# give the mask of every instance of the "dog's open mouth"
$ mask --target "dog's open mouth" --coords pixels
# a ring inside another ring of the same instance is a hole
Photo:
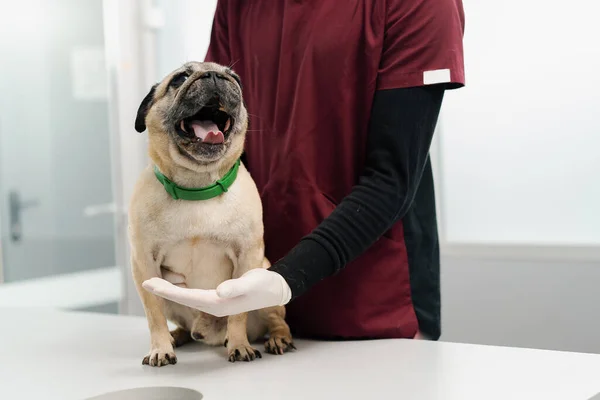
[[[180,121],[176,126],[176,130],[179,135],[194,142],[200,142],[204,144],[216,145],[223,144],[228,137],[232,126],[232,118],[221,108],[217,105],[207,105],[199,110],[197,113]]]

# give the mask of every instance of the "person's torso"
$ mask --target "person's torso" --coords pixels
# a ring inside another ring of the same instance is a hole
[[[262,198],[264,210],[266,255],[273,263],[283,256],[304,236],[312,231],[352,189],[363,169],[369,117],[376,86],[385,30],[385,2],[369,0],[340,1],[324,0],[248,1],[227,1],[227,23],[230,66],[241,76],[244,95],[250,115],[250,122],[246,145],[247,163]],[[410,297],[407,255],[402,224],[398,223],[365,253],[336,276],[325,280],[288,306],[288,320],[295,331],[304,335],[327,337],[413,337],[417,324]]]
[[[245,99],[251,114],[247,148],[249,167],[261,193],[269,185],[313,185],[338,202],[351,188],[360,172],[365,146],[368,120],[376,84],[377,69],[382,45],[381,40],[370,40],[371,37],[382,37],[381,32],[374,36],[372,30],[384,30],[384,10],[375,2],[349,1],[342,8],[337,1],[267,1],[239,1],[230,14],[230,56],[233,67],[242,77]]]

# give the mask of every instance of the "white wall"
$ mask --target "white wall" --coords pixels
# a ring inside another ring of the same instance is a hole
[[[600,353],[600,194],[600,96],[597,91],[600,86],[600,25],[597,20],[600,4],[585,0],[566,2],[535,0],[507,0],[500,2],[464,0],[466,16],[465,53],[467,87],[447,95],[442,116],[437,162],[440,191],[443,242],[446,246],[442,252],[443,340]]]
[[[156,4],[163,13],[165,25],[157,33],[157,54],[158,75],[156,79],[160,79],[187,61],[203,61],[209,44],[214,12],[217,0],[157,0]]]
[[[600,25],[597,20],[600,4],[587,0],[573,0],[568,3],[551,0],[464,0],[466,17],[465,53],[467,87],[447,95],[442,121],[441,150],[442,190],[445,237],[449,242],[490,243],[600,245],[600,93]]]

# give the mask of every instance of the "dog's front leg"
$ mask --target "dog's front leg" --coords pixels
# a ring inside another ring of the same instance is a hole
[[[262,358],[261,353],[250,345],[247,335],[247,313],[243,313],[228,317],[227,334],[227,338],[225,343],[228,353],[228,358],[230,362],[241,361],[251,361],[257,358]]]
[[[144,281],[153,277],[158,277],[160,273],[160,268],[153,259],[151,254],[132,257],[132,267],[134,280],[144,308],[150,332],[151,345],[149,354],[143,360],[142,364],[159,367],[164,365],[175,364],[177,360],[173,347],[173,339],[168,329],[167,321],[163,311],[163,300],[147,291],[141,286]]]
[[[227,333],[226,345],[230,362],[241,361],[250,361],[262,357],[261,353],[250,345],[247,334],[247,323],[248,313],[241,313],[243,314],[233,315],[228,317]],[[241,251],[237,260],[234,264],[233,278],[238,278],[246,272],[254,268],[260,268],[263,266],[264,252],[264,247],[261,242],[257,245]]]

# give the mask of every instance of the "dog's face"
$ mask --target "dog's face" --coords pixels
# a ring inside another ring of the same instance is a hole
[[[135,127],[138,133],[148,129],[150,154],[156,163],[158,157],[162,162],[173,161],[176,165],[192,168],[214,163],[225,158],[239,157],[242,151],[247,127],[247,112],[243,102],[241,86],[239,78],[231,69],[214,63],[189,62],[171,73],[161,82],[153,86],[140,105],[135,123]]]

